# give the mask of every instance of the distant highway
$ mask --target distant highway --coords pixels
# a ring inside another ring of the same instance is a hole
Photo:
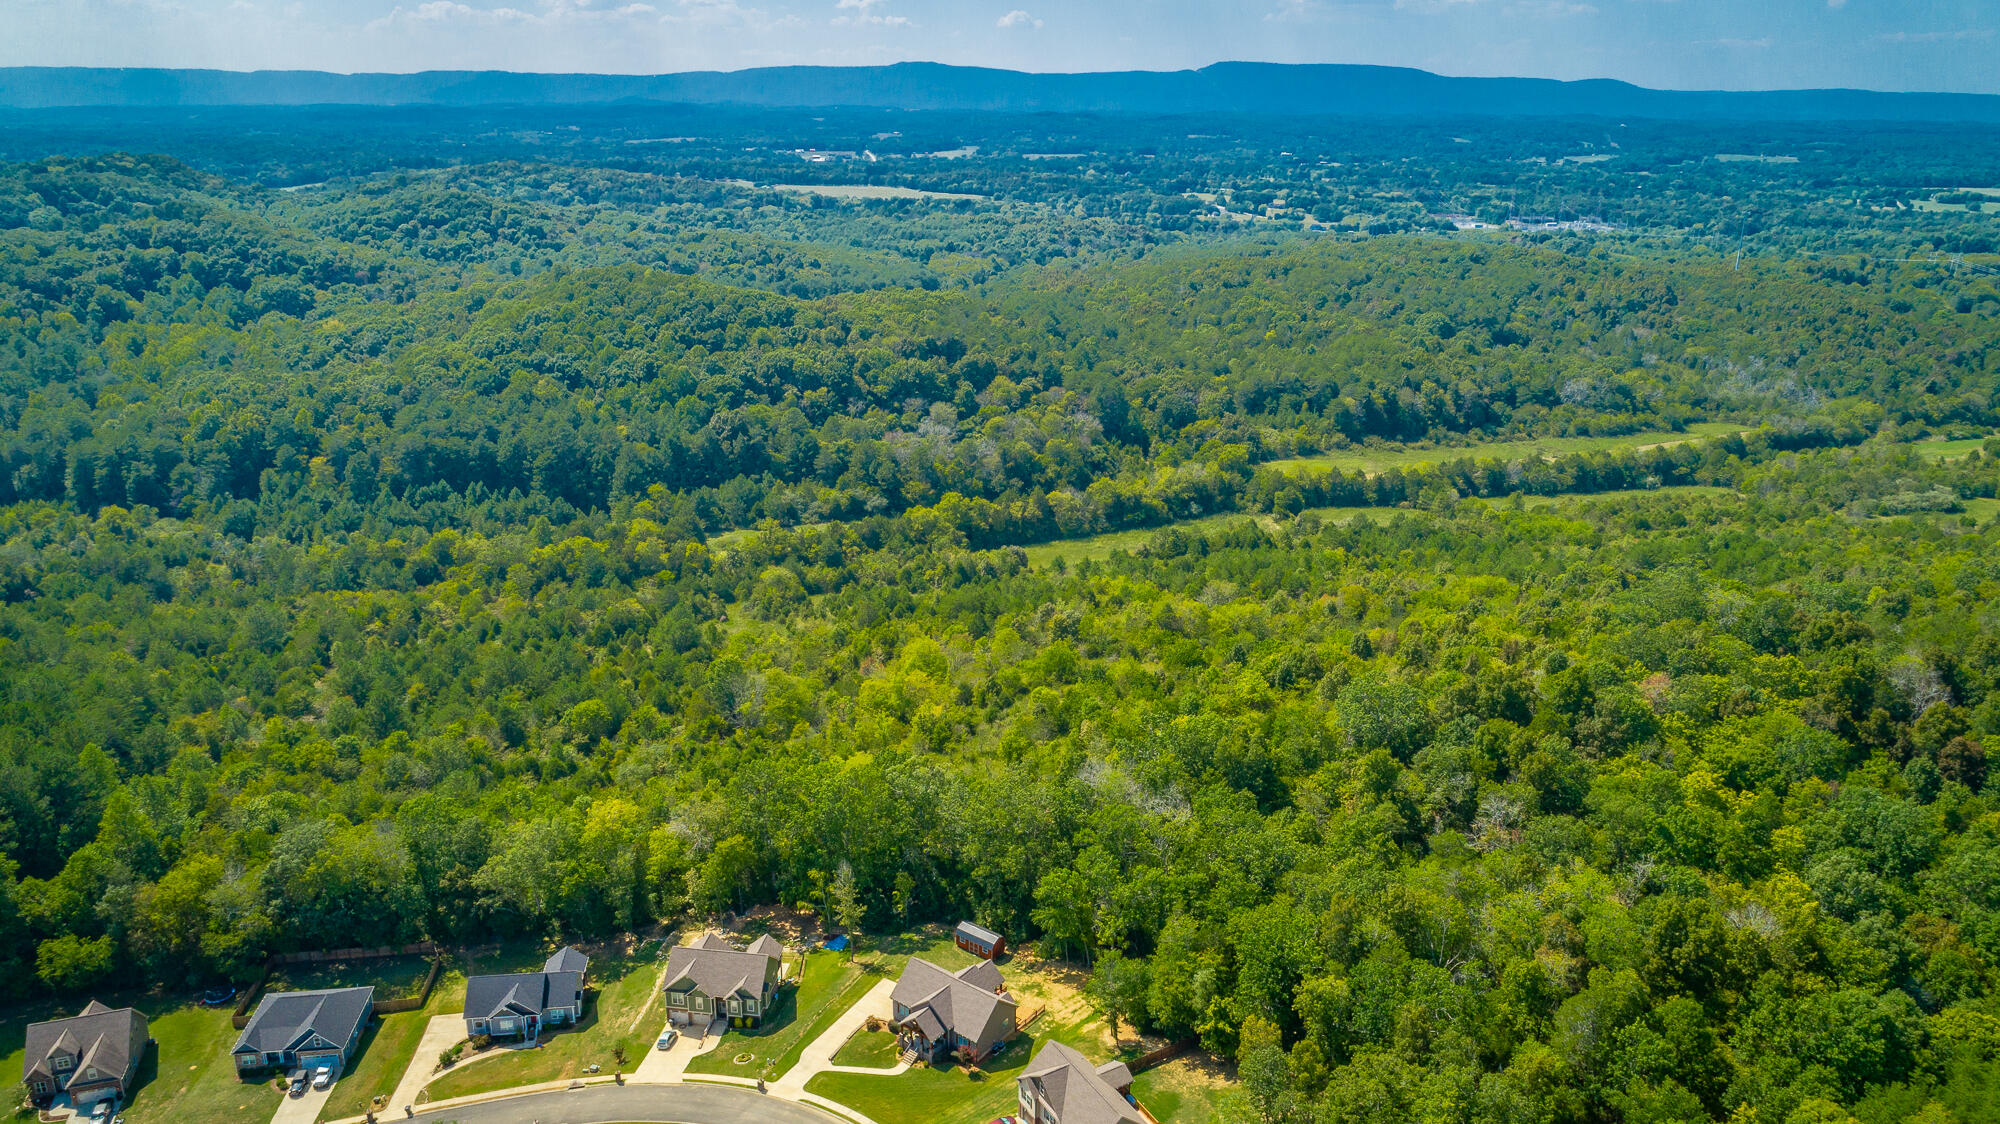
[[[831,1124],[839,1118],[811,1107],[745,1089],[704,1084],[642,1085],[628,1083],[540,1093],[416,1114],[415,1124],[624,1124],[628,1122],[658,1122],[662,1124]],[[382,1124],[404,1120],[401,1107],[377,1115]]]

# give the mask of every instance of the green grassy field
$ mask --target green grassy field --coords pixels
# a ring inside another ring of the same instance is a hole
[[[1103,561],[1119,551],[1133,553],[1164,527],[1157,527],[1113,532],[1097,535],[1055,541],[1024,547],[1031,565],[1046,566],[1059,559],[1069,566],[1084,560]],[[1185,531],[1196,533],[1211,532],[1243,520],[1255,520],[1268,527],[1275,527],[1279,521],[1270,515],[1239,512],[1231,512],[1170,524]],[[1308,509],[1309,513],[1327,522],[1344,522],[1362,513],[1393,514],[1394,508],[1324,507]]]
[[[437,1100],[580,1076],[587,1066],[596,1064],[607,1074],[620,1067],[629,1072],[653,1045],[658,1025],[649,1011],[659,1003],[655,990],[665,953],[659,942],[649,941],[637,947],[631,955],[593,954],[588,981],[595,992],[578,1027],[547,1036],[539,1049],[517,1051],[444,1074],[425,1089],[425,1100]],[[547,952],[543,949],[509,949],[468,966],[468,975],[538,969]],[[614,1052],[620,1049],[626,1058],[621,1067]],[[453,1005],[445,1003],[437,1013],[450,1013]],[[457,1009],[462,1010],[462,986]]]
[[[850,1038],[834,1055],[833,1062],[837,1065],[887,1069],[896,1066],[900,1053],[900,1046],[895,1034],[888,1031],[870,1031],[863,1029]]]
[[[1621,451],[1685,443],[1745,431],[1745,427],[1735,423],[1709,422],[1690,425],[1685,432],[1653,431],[1609,437],[1552,437],[1481,443],[1458,446],[1410,446],[1392,445],[1353,448],[1325,455],[1270,461],[1267,466],[1287,472],[1326,468],[1373,473],[1455,461],[1466,458],[1511,461],[1594,452]]]
[[[1248,1102],[1247,1094],[1239,1087],[1222,1082],[1218,1076],[1200,1071],[1184,1059],[1165,1064],[1137,1075],[1131,1090],[1135,1098],[1158,1120],[1172,1124],[1211,1124],[1214,1120],[1254,1119],[1254,1110]]]
[[[1922,456],[1933,459],[1959,459],[1982,447],[1988,437],[1974,437],[1975,438],[1927,440],[1912,443],[1912,448]]]
[[[266,986],[266,992],[295,991],[370,986],[376,989],[374,998],[378,1001],[415,997],[420,994],[430,966],[430,961],[422,957],[396,957],[386,959],[283,966],[273,972]]]

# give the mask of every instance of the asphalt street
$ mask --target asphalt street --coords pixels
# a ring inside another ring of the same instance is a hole
[[[656,1086],[628,1084],[592,1086],[581,1090],[563,1090],[415,1114],[416,1124],[605,1124],[609,1122],[663,1122],[667,1124],[832,1124],[839,1119],[820,1110],[746,1089],[696,1084]],[[385,1124],[404,1119],[398,1109],[377,1117]]]

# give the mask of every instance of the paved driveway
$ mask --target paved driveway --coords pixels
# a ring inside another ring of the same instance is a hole
[[[873,1016],[887,1020],[892,1014],[892,994],[896,985],[896,980],[886,979],[880,981],[844,1012],[822,1033],[804,1047],[799,1061],[772,1086],[788,1095],[799,1095],[811,1077],[834,1068],[832,1058],[842,1045]],[[908,1067],[899,1064],[895,1070],[868,1070],[888,1074],[899,1073]]]
[[[314,1090],[309,1087],[303,1096],[296,1098],[291,1097],[288,1090],[272,1118],[272,1124],[314,1124],[337,1082],[329,1084],[326,1090]]]
[[[725,1019],[715,1019],[704,1035],[693,1035],[683,1029],[670,1049],[665,1051],[650,1047],[630,1076],[630,1080],[641,1083],[660,1084],[677,1082],[681,1080],[687,1066],[694,1056],[711,1051],[719,1046],[726,1028]],[[663,1024],[658,1033],[666,1032]]]
[[[466,1038],[464,1014],[436,1015],[430,1020],[410,1062],[387,1106],[392,1111],[399,1112],[402,1106],[414,1103],[418,1094],[434,1073],[440,1054],[451,1045]]]
[[[821,1110],[741,1088],[707,1085],[629,1085],[598,1085],[579,1090],[547,1092],[415,1114],[416,1124],[553,1124],[605,1124],[609,1122],[666,1122],[670,1124],[832,1124],[840,1119]],[[400,1116],[383,1116],[384,1124],[393,1124]]]

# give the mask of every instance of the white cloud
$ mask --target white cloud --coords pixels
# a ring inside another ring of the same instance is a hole
[[[1894,32],[1876,36],[1877,41],[1900,44],[1923,44],[1991,39],[1994,34],[1994,30],[1982,28],[1968,28],[1950,31],[1916,32]]]
[[[997,20],[995,26],[1003,29],[1019,27],[1030,27],[1039,30],[1043,25],[1043,20],[1034,17],[1023,9],[1012,9]]]
[[[1409,11],[1428,14],[1437,14],[1447,12],[1460,7],[1481,3],[1483,0],[1394,0],[1393,9],[1400,11]]]
[[[1576,0],[1517,0],[1503,9],[1506,15],[1517,16],[1552,18],[1598,14],[1599,9],[1593,4]]]
[[[647,3],[630,3],[614,8],[594,8],[589,0],[547,0],[539,13],[508,7],[487,8],[477,7],[454,0],[427,0],[410,10],[400,6],[363,26],[365,31],[376,32],[401,24],[468,24],[480,26],[513,25],[550,27],[555,25],[628,19],[656,14],[657,9]]]
[[[1840,10],[1846,6],[1847,0],[1826,0],[1827,8],[1835,10]]]
[[[911,22],[906,16],[876,15],[872,10],[883,4],[886,0],[838,0],[835,11],[851,11],[853,15],[837,15],[832,22],[836,25],[870,26],[887,27],[910,26]]]

